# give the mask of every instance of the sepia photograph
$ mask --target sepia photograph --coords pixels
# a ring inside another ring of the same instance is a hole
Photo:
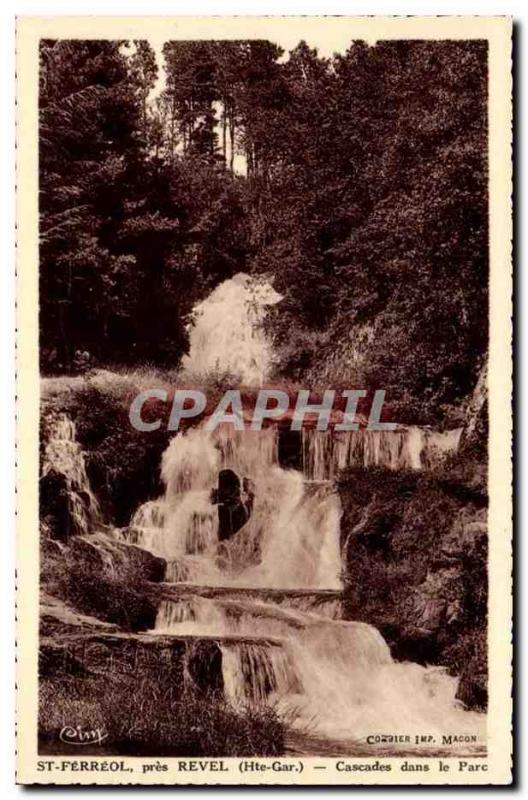
[[[259,780],[279,783],[313,761],[317,782],[354,782],[354,771],[395,772],[390,759],[399,758],[399,782],[423,780],[430,760],[453,759],[458,782],[469,782],[489,756],[489,483],[490,295],[490,42],[487,36],[353,36],[353,25],[332,39],[323,25],[305,37],[292,20],[265,36],[223,36],[211,18],[208,36],[171,36],[171,26],[145,26],[145,34],[53,36],[43,26],[38,38],[38,289],[38,550],[38,763],[109,763],[108,771],[126,771],[129,756],[141,774],[113,779],[140,783],[155,759],[178,759],[179,783],[199,768],[211,784],[239,758],[233,783]]]

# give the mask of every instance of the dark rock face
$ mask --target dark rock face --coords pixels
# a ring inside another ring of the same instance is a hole
[[[343,508],[342,530],[344,542],[345,578],[344,612],[346,618],[370,622],[381,631],[389,645],[394,659],[445,665],[452,674],[459,677],[458,697],[470,708],[483,708],[486,704],[487,667],[486,662],[487,593],[487,512],[485,498],[476,503],[469,500],[438,478],[412,473],[390,473],[382,469],[357,469],[348,471],[339,484]]]
[[[464,427],[461,438],[460,447],[462,451],[473,450],[485,457],[486,453],[488,424],[488,386],[487,388],[488,375],[487,362],[485,362],[481,368],[478,380],[474,390],[467,403],[465,414]]]
[[[302,471],[303,465],[303,456],[302,431],[293,431],[288,427],[281,426],[278,431],[278,456],[279,464],[284,468]]]
[[[218,693],[223,693],[222,652],[217,642],[204,640],[198,641],[192,645],[187,655],[187,666],[188,672],[193,681],[194,686],[201,694]]]
[[[71,516],[65,476],[55,472],[50,472],[40,479],[39,489],[40,517],[48,526],[52,538],[62,541],[67,541],[70,536],[76,533]]]
[[[254,488],[252,482],[249,478],[243,478],[242,483],[236,472],[230,469],[224,469],[219,472],[217,489],[213,490],[212,502],[218,504],[219,530],[219,540],[223,541],[230,538],[241,529],[249,519],[252,513],[254,497]]]
[[[463,671],[460,677],[457,696],[467,707],[472,708],[486,710],[488,703],[487,670],[479,668],[479,659],[473,657]],[[485,654],[480,658],[480,663],[485,663]]]
[[[136,568],[142,580],[153,582],[160,582],[164,580],[168,563],[162,558],[154,555],[148,551],[133,545],[128,545],[127,553],[132,563],[136,563]]]

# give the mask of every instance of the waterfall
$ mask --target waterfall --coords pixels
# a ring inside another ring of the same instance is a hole
[[[252,432],[235,432],[226,424],[213,433],[197,428],[175,435],[162,457],[162,475],[166,488],[164,498],[144,504],[134,514],[126,535],[129,540],[167,559],[171,570],[182,570],[195,581],[202,580],[216,584],[233,583],[282,588],[340,588],[339,534],[340,502],[332,486],[313,486],[306,483],[301,473],[281,469],[277,464],[277,431],[273,428]],[[241,476],[252,478],[255,488],[255,503],[252,516],[241,531],[230,542],[218,543],[218,510],[210,499],[221,468],[232,468]]]
[[[226,620],[222,608],[209,599],[197,596],[183,597],[177,601],[162,601],[158,609],[155,627],[156,632],[177,632],[182,635],[188,634],[206,636],[222,636],[226,631]]]
[[[246,385],[261,385],[266,378],[273,362],[273,351],[262,327],[269,306],[277,304],[283,298],[267,282],[254,279],[241,273],[219,285],[206,299],[194,308],[192,323],[189,328],[190,352],[182,361],[183,374],[193,380],[210,379],[214,376],[220,377],[228,375],[234,380]]]
[[[221,651],[224,694],[236,705],[272,703],[294,729],[333,741],[358,742],[371,733],[387,732],[405,734],[484,733],[482,716],[464,711],[455,698],[457,682],[441,668],[429,668],[410,663],[395,663],[381,634],[369,624],[341,620],[340,503],[332,482],[340,470],[350,465],[383,466],[394,470],[429,468],[458,445],[460,430],[441,433],[415,427],[386,431],[328,432],[302,431],[303,472],[284,469],[278,463],[278,429],[237,432],[225,424],[210,433],[201,425],[175,435],[163,455],[161,472],[165,487],[164,496],[141,506],[133,516],[126,537],[168,560],[166,597],[159,605],[154,633],[213,639]],[[273,353],[262,326],[268,306],[281,300],[270,286],[240,275],[222,284],[196,308],[190,331],[190,353],[183,362],[184,374],[209,379],[229,373],[245,383],[262,384],[273,362]],[[255,490],[251,516],[229,540],[219,541],[218,509],[212,499],[220,470],[228,468],[250,481]]]
[[[296,672],[288,653],[283,648],[273,645],[250,644],[243,643],[235,645],[227,644],[222,645],[223,668],[223,677],[226,697],[236,705],[266,703],[271,696],[286,696],[299,691],[299,684]]]
[[[167,488],[163,498],[140,507],[131,525],[140,532],[139,543],[168,558],[173,570],[168,575],[179,595],[160,603],[154,632],[215,639],[221,651],[224,693],[232,702],[243,705],[266,702],[274,705],[292,728],[332,740],[361,742],[371,732],[387,731],[414,736],[426,730],[441,737],[442,732],[482,733],[482,716],[464,711],[455,698],[457,682],[441,668],[427,668],[413,663],[395,663],[381,634],[371,625],[341,620],[337,597],[340,591],[339,502],[331,483],[309,483],[301,472],[281,469],[276,462],[276,429],[238,434],[226,427],[211,434],[200,428],[177,434],[163,456],[162,474]],[[252,518],[227,542],[218,542],[215,506],[209,501],[216,471],[229,463],[254,481],[255,505]]]
[[[315,480],[333,480],[341,470],[353,466],[379,466],[394,470],[409,469],[418,470],[433,467],[440,462],[446,453],[457,451],[462,429],[440,432],[414,426],[390,431],[378,431],[362,430],[330,433],[304,428],[302,435],[303,461],[303,470],[306,477]]]
[[[42,470],[42,478],[58,474],[63,479],[67,495],[69,513],[75,532],[81,534],[93,533],[101,524],[101,514],[98,502],[92,490],[85,466],[84,454],[76,438],[76,432],[75,423],[64,414],[60,414],[52,425],[45,448]]]
[[[394,662],[380,632],[371,625],[341,619],[340,503],[333,480],[341,469],[352,465],[381,466],[393,469],[428,469],[459,445],[460,430],[441,433],[416,427],[385,431],[330,432],[302,431],[302,471],[280,467],[278,428],[270,426],[261,431],[235,431],[226,423],[208,432],[205,421],[174,436],[163,454],[160,468],[165,492],[137,507],[128,527],[115,534],[166,559],[167,570],[153,630],[148,635],[184,637],[189,654],[205,638],[221,660],[223,693],[234,705],[272,704],[297,735],[341,742],[346,753],[374,732],[408,735],[454,733],[484,735],[484,716],[465,711],[455,699],[457,682],[442,669]],[[240,274],[220,285],[195,310],[189,331],[190,353],[183,361],[182,376],[211,382],[228,375],[248,385],[261,385],[268,378],[275,358],[263,324],[270,307],[282,299],[269,284]],[[77,531],[89,533],[100,523],[100,510],[89,484],[82,451],[76,440],[74,423],[63,416],[57,419],[45,450],[43,475],[57,473],[63,477]],[[219,471],[233,469],[244,487],[250,484],[251,511],[237,530],[221,540],[217,489]]]
[[[374,732],[389,732],[412,736],[419,735],[426,730],[439,737],[444,733],[456,730],[485,737],[484,721],[479,714],[464,711],[455,698],[457,682],[440,667],[423,667],[418,664],[393,662],[388,647],[377,630],[369,625],[352,622],[333,622],[310,627],[292,642],[295,663],[303,692],[301,697],[295,698],[298,710],[297,725],[301,726],[311,719],[314,730],[333,739],[362,740]],[[288,708],[294,698],[281,698],[280,702]]]
[[[194,587],[187,587],[189,594],[176,603],[168,602],[160,606],[155,632],[217,638],[222,654],[222,670],[225,694],[232,702],[243,705],[266,702],[275,706],[294,729],[334,740],[360,742],[374,732],[387,732],[415,736],[426,730],[439,737],[444,733],[455,730],[463,734],[484,734],[482,715],[464,711],[455,698],[457,682],[440,667],[425,667],[410,663],[395,663],[381,634],[369,624],[330,619],[311,612],[305,612],[275,605],[263,592],[261,600],[255,601],[242,595],[235,600],[222,598],[197,598],[192,593]]]

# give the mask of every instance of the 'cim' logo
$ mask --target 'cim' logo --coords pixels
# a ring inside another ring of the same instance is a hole
[[[75,745],[101,744],[109,735],[104,728],[83,729],[81,726],[64,726],[59,733],[59,737],[62,742]]]

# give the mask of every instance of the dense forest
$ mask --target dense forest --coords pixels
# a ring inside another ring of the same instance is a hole
[[[148,41],[44,41],[40,53],[40,316],[42,370],[47,373],[69,372],[95,365],[151,364],[176,367],[186,348],[186,323],[193,305],[220,282],[241,271],[269,276],[284,298],[271,322],[283,375],[292,380],[379,387],[410,416],[439,415],[466,397],[474,386],[487,347],[487,43],[475,41],[352,43],[347,53],[324,59],[302,41],[289,55],[268,41],[212,42],[166,42],[161,65]],[[162,92],[153,92],[162,65],[166,73]]]

